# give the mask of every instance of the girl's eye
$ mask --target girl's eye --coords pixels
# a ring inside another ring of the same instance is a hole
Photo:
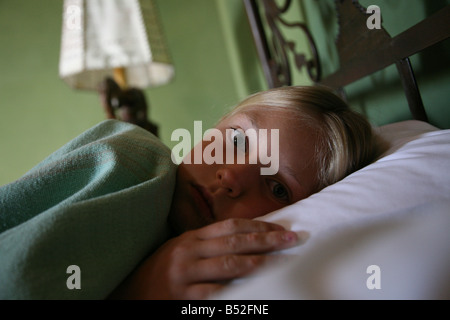
[[[246,140],[245,133],[241,130],[243,129],[230,128],[232,129],[230,137],[232,142],[233,142],[234,146],[240,149],[245,152],[246,150]]]
[[[281,201],[288,202],[289,200],[289,193],[287,189],[280,183],[276,181],[272,180],[269,183],[270,188],[272,193],[278,200],[283,200]]]

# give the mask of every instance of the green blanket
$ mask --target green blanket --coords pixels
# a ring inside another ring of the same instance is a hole
[[[107,120],[87,131],[58,150],[18,180],[0,188],[0,299],[104,299],[126,277],[141,260],[165,241],[168,235],[167,217],[174,187],[176,167],[170,159],[170,150],[150,133],[136,126],[113,120]]]

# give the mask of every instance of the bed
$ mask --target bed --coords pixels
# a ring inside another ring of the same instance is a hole
[[[308,238],[296,247],[283,252],[281,261],[247,278],[233,283],[215,299],[450,299],[450,170],[450,130],[444,130],[430,124],[427,115],[409,58],[414,54],[447,39],[450,35],[450,6],[446,6],[392,39],[383,27],[369,31],[366,23],[371,14],[355,0],[341,0],[335,1],[340,26],[339,37],[336,42],[340,65],[337,71],[324,77],[321,73],[320,61],[313,37],[305,24],[291,24],[301,29],[309,44],[310,60],[300,54],[296,54],[294,66],[290,64],[283,46],[289,45],[280,35],[275,23],[287,9],[292,1],[285,2],[245,0],[245,6],[268,87],[292,85],[292,71],[295,67],[306,68],[313,82],[333,87],[345,98],[346,86],[372,73],[394,64],[400,77],[412,118],[380,126],[375,129],[389,142],[390,148],[375,162],[306,199],[260,218],[307,234]],[[268,29],[275,35],[270,39]]]

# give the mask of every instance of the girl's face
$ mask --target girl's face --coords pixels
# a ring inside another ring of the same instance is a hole
[[[179,232],[201,227],[214,222],[230,218],[256,218],[305,198],[313,193],[317,184],[318,169],[314,160],[316,137],[285,111],[259,111],[257,112],[238,113],[223,120],[216,127],[224,138],[218,139],[222,150],[211,148],[219,145],[214,139],[201,141],[186,157],[191,160],[189,164],[184,161],[178,167],[176,185],[170,215],[171,224]],[[223,160],[208,164],[204,161],[200,164],[194,164],[194,152],[202,151],[203,158],[210,155],[223,154]],[[234,156],[234,162],[225,157],[228,151],[239,148],[245,153],[245,163],[240,165]],[[267,163],[267,159],[262,162],[259,156],[256,163],[249,160],[252,155],[258,154],[258,149],[264,144],[268,147],[264,155],[270,155],[273,163]],[[255,131],[259,139],[257,145],[253,143],[242,144],[244,134],[249,128]],[[261,168],[272,166],[279,170],[273,175],[261,175]],[[267,129],[267,139],[263,139],[259,129]],[[272,138],[276,137],[274,129],[278,129],[278,140]],[[273,165],[278,160],[277,167]]]

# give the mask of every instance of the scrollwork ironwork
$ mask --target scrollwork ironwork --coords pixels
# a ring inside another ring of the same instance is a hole
[[[270,41],[268,42],[265,55],[268,63],[268,69],[271,75],[272,80],[269,86],[275,87],[292,85],[292,79],[291,62],[289,56],[293,55],[293,61],[298,71],[301,71],[305,66],[309,78],[314,82],[319,82],[321,77],[321,68],[317,49],[312,36],[306,24],[299,22],[292,23],[287,21],[283,16],[290,9],[292,2],[291,0],[285,0],[283,4],[279,5],[273,0],[259,0],[263,6],[265,22],[270,29],[271,35]],[[302,31],[308,42],[312,57],[309,60],[304,52],[297,52],[296,44],[297,40],[293,41],[287,39],[283,33],[282,28],[296,28]],[[258,12],[257,14],[263,14]]]

